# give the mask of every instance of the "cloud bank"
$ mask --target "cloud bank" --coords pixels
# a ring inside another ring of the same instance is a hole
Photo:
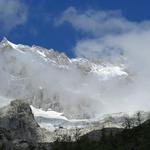
[[[144,20],[139,22],[131,21],[123,16],[120,11],[116,10],[105,11],[93,10],[80,11],[73,7],[70,7],[61,14],[55,21],[55,25],[58,26],[62,25],[68,22],[74,29],[82,34],[82,38],[78,40],[75,44],[73,49],[77,57],[85,57],[91,59],[103,59],[110,60],[115,62],[119,57],[119,59],[123,57],[125,60],[124,62],[128,69],[130,77],[132,78],[132,82],[130,81],[131,84],[123,87],[120,85],[113,87],[117,90],[108,91],[113,95],[109,102],[112,100],[112,104],[115,104],[114,98],[119,99],[122,103],[122,99],[127,104],[126,106],[132,110],[135,108],[140,109],[145,109],[150,110],[150,96],[148,91],[150,90],[150,82],[149,78],[150,74],[150,57],[149,59],[150,53],[150,20]],[[122,88],[122,91],[127,94],[120,96],[118,91],[117,93],[118,88]],[[119,107],[118,105],[119,101],[116,101],[116,111]],[[112,84],[108,85],[108,89],[112,86],[110,85]]]
[[[92,10],[80,11],[73,7],[70,7],[62,13],[62,15],[55,20],[55,25],[59,26],[60,25],[64,23],[69,23],[78,31],[82,33],[84,38],[80,39],[76,44],[74,48],[74,50],[77,56],[81,57],[94,58],[98,58],[104,55],[111,55],[117,52],[121,52],[132,51],[128,49],[134,49],[132,50],[138,51],[139,48],[142,49],[149,45],[149,41],[147,36],[149,35],[150,27],[150,20],[146,21],[136,22],[131,21],[122,16],[121,11],[118,10],[114,11],[100,11]],[[143,37],[148,40],[143,40],[142,41]],[[126,46],[129,46],[127,50]],[[145,48],[149,50],[149,47]]]

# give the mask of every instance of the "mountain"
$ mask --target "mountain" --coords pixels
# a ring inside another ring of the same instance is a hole
[[[5,38],[0,42],[0,84],[0,96],[9,101],[11,99],[25,99],[32,105],[37,108],[41,108],[46,111],[49,109],[59,112],[63,113],[67,118],[72,119],[83,119],[92,118],[101,113],[105,112],[105,104],[104,99],[108,99],[108,93],[107,89],[110,84],[114,85],[117,84],[122,85],[126,83],[129,78],[128,72],[123,63],[119,62],[115,63],[111,63],[107,61],[97,60],[91,60],[84,58],[68,58],[64,53],[60,53],[51,49],[46,49],[35,45],[31,46],[24,45],[20,44],[17,45],[12,43]],[[112,85],[112,89],[111,93],[114,93]],[[112,106],[110,104],[107,108]],[[115,84],[111,83],[114,82]]]
[[[137,136],[144,132],[147,131],[144,121],[149,120],[150,112],[141,111],[137,108],[133,109],[132,101],[130,108],[128,96],[134,84],[134,74],[127,65],[122,57],[118,61],[100,60],[92,60],[84,58],[69,58],[63,53],[58,52],[52,49],[46,49],[35,45],[29,46],[20,44],[16,45],[4,38],[0,43],[0,108],[0,149],[51,149],[57,145],[63,148],[65,143],[71,150],[70,146],[84,146],[89,144],[89,149],[94,146],[99,146],[100,141],[102,148],[104,145],[113,146],[111,144],[115,145],[115,140],[120,145],[124,144],[130,145],[130,143],[136,144],[132,140],[130,141],[126,137],[124,142],[124,136],[130,137],[134,133],[136,133],[136,137],[133,138],[140,140]],[[106,132],[106,137],[103,131],[104,128]],[[141,130],[141,125],[145,127]],[[122,129],[126,127],[126,131]],[[103,138],[99,137],[99,133]],[[144,135],[142,141],[145,140]],[[96,142],[92,140],[96,138]],[[54,145],[50,143],[54,141]],[[118,137],[123,140],[120,141]],[[103,140],[107,137],[106,141]],[[68,141],[71,143],[66,143]]]
[[[46,49],[42,47],[34,45],[30,47],[30,46],[19,44],[17,45],[9,41],[5,38],[0,43],[1,52],[7,51],[11,49],[13,49],[10,51],[14,51],[17,53],[21,53],[25,55],[28,55],[28,53],[35,55],[38,59],[42,59],[43,64],[45,62],[47,62],[49,66],[50,65],[54,66],[58,68],[61,68],[65,70],[75,69],[72,67],[76,67],[79,68],[82,72],[89,73],[97,74],[98,75],[104,79],[105,79],[117,76],[125,76],[129,75],[125,72],[123,64],[117,64],[120,66],[114,65],[108,62],[104,62],[101,60],[89,60],[85,58],[73,58],[71,59],[67,57],[64,53],[60,53],[52,49]]]
[[[63,136],[64,134],[68,136],[74,136],[75,133],[78,128],[80,135],[83,135],[92,131],[96,130],[100,130],[104,128],[119,128],[117,129],[124,128],[132,128],[139,125],[139,124],[144,122],[150,118],[150,112],[146,111],[140,111],[132,113],[122,113],[124,112],[107,114],[102,115],[97,118],[87,119],[69,119],[67,118],[61,113],[56,112],[51,110],[45,111],[44,111],[41,109],[34,108],[33,106],[30,106],[36,120],[40,126],[41,127],[45,128],[49,131],[54,132],[58,131],[58,134]]]
[[[137,127],[129,128],[117,128],[111,127],[107,128],[103,127],[102,129],[97,130],[93,130],[81,136],[80,130],[76,129],[75,132],[73,141],[70,133],[69,135],[65,134],[57,133],[57,131],[53,132],[49,132],[44,129],[40,128],[35,119],[29,104],[22,100],[13,100],[9,105],[4,107],[0,109],[0,149],[5,150],[14,150],[14,149],[18,150],[22,149],[23,150],[53,150],[57,149],[73,150],[84,149],[95,150],[99,149],[106,150],[113,149],[117,150],[124,149],[122,150],[130,149],[128,150],[137,149],[147,150],[149,147],[150,127],[150,123],[149,119],[143,123],[141,121]],[[55,140],[51,142],[51,138],[55,132]],[[139,121],[139,117],[133,122]]]

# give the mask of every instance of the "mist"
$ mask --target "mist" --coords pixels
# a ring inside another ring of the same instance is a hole
[[[150,89],[150,83],[149,79],[150,73],[150,32],[149,21],[135,22],[130,21],[125,18],[117,11],[101,11],[87,10],[87,12],[79,12],[74,8],[70,7],[55,21],[59,20],[59,23],[55,23],[57,27],[65,22],[69,23],[78,31],[82,31],[84,35],[83,38],[78,40],[75,44],[73,50],[78,58],[86,58],[90,60],[102,60],[102,65],[123,66],[127,76],[117,76],[106,78],[102,75],[97,75],[93,73],[85,73],[75,65],[70,63],[68,66],[62,63],[53,65],[53,63],[40,56],[36,51],[39,48],[25,46],[22,50],[13,48],[8,46],[0,48],[0,91],[1,101],[3,104],[8,102],[13,99],[20,99],[28,101],[33,106],[46,110],[50,108],[54,110],[62,113],[69,118],[93,118],[107,113],[128,112],[133,112],[141,110],[148,111],[150,110],[150,97],[149,93]],[[82,27],[88,25],[87,21],[92,23],[91,25],[85,28]],[[112,24],[111,28],[108,24]]]
[[[64,69],[51,65],[51,63],[47,62],[42,58],[34,52],[27,48],[24,52],[20,50],[20,51],[10,48],[5,47],[1,49],[0,62],[0,95],[5,98],[7,104],[7,99],[19,99],[26,100],[35,107],[42,108],[45,110],[51,108],[57,111],[62,112],[67,116],[71,118],[78,117],[76,118],[89,117],[94,117],[98,113],[103,112],[104,109],[102,105],[100,90],[101,87],[99,79],[91,74],[84,75],[83,72],[73,65],[68,69]]]
[[[0,58],[0,95],[6,98],[1,100],[1,101],[6,103],[13,99],[21,99],[27,101],[34,106],[46,110],[50,108],[56,111],[61,112],[69,118],[92,118],[97,117],[103,114],[110,113],[125,111],[135,111],[142,108],[140,102],[138,94],[137,99],[133,92],[137,92],[141,89],[135,81],[137,77],[136,78],[131,76],[123,77],[115,77],[109,78],[104,80],[101,76],[93,74],[85,74],[78,68],[74,65],[72,65],[68,68],[64,69],[54,65],[42,58],[34,51],[30,47],[26,47],[25,51],[18,50],[11,48],[3,47],[0,52],[1,53]],[[145,106],[148,107],[147,103]]]
[[[56,27],[64,25],[67,23],[71,25],[76,31],[82,35],[82,38],[77,41],[74,46],[73,50],[76,54],[77,57],[84,57],[90,59],[98,59],[113,63],[117,65],[121,63],[125,66],[125,69],[128,73],[128,77],[124,80],[118,80],[114,79],[101,83],[99,88],[101,96],[99,99],[103,105],[101,105],[103,110],[102,113],[121,112],[132,112],[140,110],[149,111],[150,109],[150,96],[149,92],[150,88],[150,79],[149,81],[150,73],[150,20],[132,21],[127,18],[123,16],[122,12],[118,10],[105,10],[107,11],[89,9],[84,11],[78,10],[74,7],[68,7],[62,14],[56,18],[55,23]]]

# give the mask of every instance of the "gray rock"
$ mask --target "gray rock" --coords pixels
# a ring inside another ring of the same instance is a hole
[[[34,149],[32,148],[38,149],[40,146],[40,142],[42,143],[43,138],[45,138],[45,134],[44,129],[41,129],[35,120],[30,107],[28,103],[27,103],[22,100],[16,100],[9,103],[11,104],[7,106],[0,109],[0,149],[4,149],[8,150],[15,149],[20,149],[24,150],[29,149]],[[47,148],[50,149],[50,147]]]

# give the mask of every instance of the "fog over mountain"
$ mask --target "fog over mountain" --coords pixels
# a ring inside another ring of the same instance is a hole
[[[32,47],[20,44],[16,45],[10,42],[5,37],[0,44],[0,97],[1,95],[0,103],[3,105],[14,99],[25,99],[30,102],[33,106],[45,110],[51,109],[58,112],[62,112],[67,118],[78,119],[93,118],[106,113],[123,112],[133,112],[139,110],[149,110],[150,106],[149,97],[149,90],[148,69],[139,73],[139,68],[143,66],[144,58],[141,65],[137,68],[132,64],[132,61],[128,61],[127,55],[118,55],[118,60],[110,61],[107,59],[92,59],[80,58],[70,59],[63,53],[59,53],[52,49],[48,50],[44,48],[36,46],[32,46]]]
[[[118,61],[118,57],[120,60],[120,54],[125,59],[124,64],[128,71],[127,71],[130,78],[129,84],[122,87],[122,85],[117,86],[113,85],[114,89],[112,99],[116,99],[115,97],[119,98],[118,102],[115,108],[118,109],[118,105],[119,101],[123,104],[125,101],[125,109],[132,111],[136,109],[141,109],[148,110],[150,107],[149,98],[150,98],[149,94],[150,84],[149,79],[150,71],[149,67],[150,65],[150,61],[149,57],[150,53],[150,20],[148,19],[146,20],[142,19],[138,21],[132,20],[126,17],[122,10],[97,10],[93,9],[81,10],[75,7],[69,7],[62,13],[61,13],[55,21],[56,27],[65,25],[67,23],[72,26],[75,30],[80,32],[83,36],[76,42],[73,49],[78,57],[85,57],[91,59],[102,59],[114,62]],[[122,88],[122,90],[125,94],[120,96],[121,91],[114,90],[118,88]],[[108,83],[110,88],[112,86]],[[112,102],[114,105],[114,100]]]
[[[83,0],[23,0],[0,0],[0,149],[9,150],[15,149],[20,150],[30,149],[41,150],[96,150],[100,149],[105,150],[111,149],[120,150],[149,150],[150,144],[150,40],[150,1],[146,0],[121,0]]]

